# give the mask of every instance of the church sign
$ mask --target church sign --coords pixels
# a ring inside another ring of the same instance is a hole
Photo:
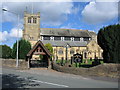
[[[83,60],[82,54],[77,54],[79,53],[73,55],[73,61],[76,63],[82,63],[82,58]]]

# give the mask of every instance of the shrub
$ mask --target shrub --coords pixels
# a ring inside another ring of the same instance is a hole
[[[1,52],[0,53],[0,58],[6,58],[4,59],[8,58],[11,58],[12,49],[10,47],[6,45],[0,45]]]

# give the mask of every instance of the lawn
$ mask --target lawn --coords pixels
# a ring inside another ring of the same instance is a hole
[[[82,64],[81,62],[80,67],[88,67],[86,68],[94,66],[92,64],[93,61],[94,63],[94,59],[90,60],[91,59],[87,59],[87,62],[86,59],[83,59]],[[57,60],[56,62],[57,64],[61,64],[61,60]],[[76,67],[76,63],[73,62],[72,67]],[[63,64],[65,64],[66,62],[66,60],[63,60]],[[105,62],[101,61],[99,62],[102,64]],[[72,61],[68,60],[67,63],[69,63]],[[77,67],[79,67],[79,63],[77,63]]]

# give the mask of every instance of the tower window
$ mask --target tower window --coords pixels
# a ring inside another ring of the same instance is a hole
[[[28,23],[31,23],[31,17],[28,17]]]
[[[33,23],[37,23],[37,18],[33,18]]]

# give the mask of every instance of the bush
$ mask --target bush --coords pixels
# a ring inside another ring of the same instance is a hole
[[[0,54],[0,58],[6,58],[4,59],[8,58],[11,58],[12,49],[8,46],[6,45],[0,45],[0,50],[1,48]]]

